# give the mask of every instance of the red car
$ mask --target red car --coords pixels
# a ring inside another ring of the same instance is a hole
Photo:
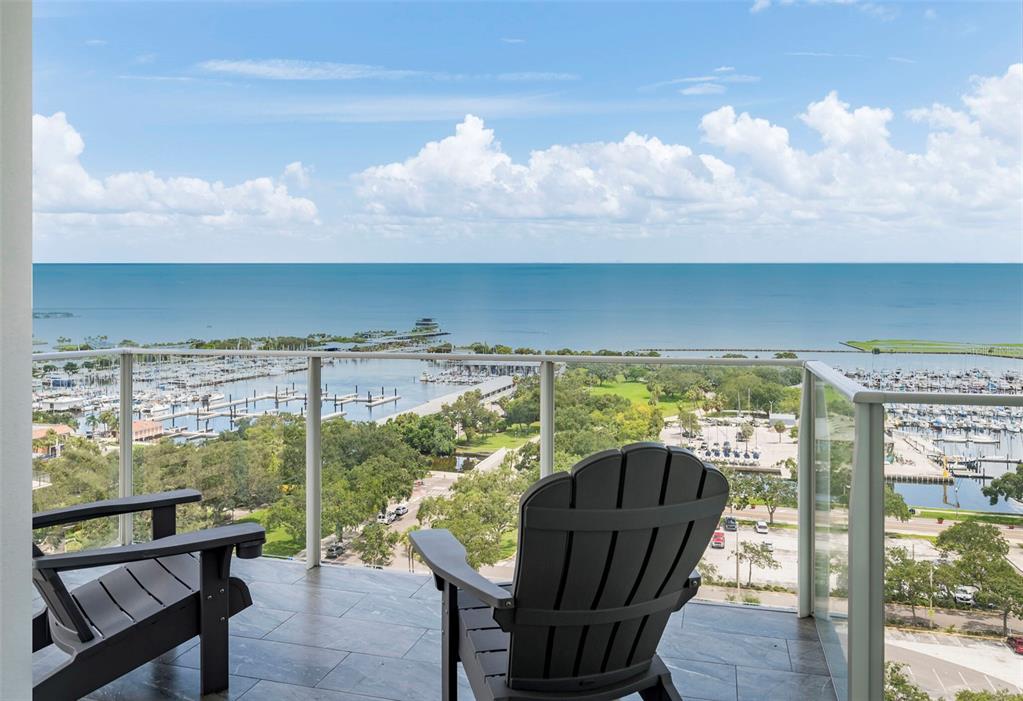
[[[1012,637],[1008,637],[1006,641],[1009,646],[1016,654],[1023,655],[1023,637],[1017,636]]]
[[[710,545],[711,545],[711,548],[717,549],[721,549],[725,548],[725,537],[723,531],[715,531],[712,537]]]

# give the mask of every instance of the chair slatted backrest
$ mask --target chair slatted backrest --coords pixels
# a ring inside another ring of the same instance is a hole
[[[514,587],[515,605],[511,624],[507,683],[513,688],[543,691],[569,691],[610,685],[647,670],[670,614],[679,608],[688,578],[708,544],[727,500],[728,485],[723,475],[688,451],[652,443],[642,443],[593,455],[576,465],[570,473],[559,473],[540,480],[521,499],[519,546]]]
[[[73,597],[67,589],[58,573],[52,570],[43,568],[33,568],[33,582],[48,610],[58,624],[72,633],[82,642],[87,642],[95,636],[84,615]],[[42,551],[33,543],[33,557],[43,556]]]

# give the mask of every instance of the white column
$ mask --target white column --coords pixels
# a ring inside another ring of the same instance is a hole
[[[807,617],[814,614],[815,544],[815,502],[814,427],[815,414],[814,399],[814,375],[808,370],[804,368],[801,396],[798,438],[798,580],[798,616]]]
[[[129,350],[120,355],[119,390],[119,474],[118,497],[131,497],[134,491],[133,480],[133,356]],[[131,544],[133,537],[133,514],[124,514],[119,516],[119,542],[123,545]]]
[[[540,365],[540,477],[545,477],[553,473],[554,457],[554,401],[555,367],[553,361],[542,361]]]
[[[856,403],[853,460],[849,506],[848,552],[849,556],[848,641],[848,698],[866,701],[883,701],[884,631],[884,544],[883,405]]]
[[[32,325],[31,315],[32,241],[32,163],[31,142],[32,10],[30,2],[0,1],[0,564],[0,699],[31,699],[31,493],[32,489],[31,438],[31,379]]]
[[[308,366],[306,420],[306,566],[310,569],[320,565],[322,494],[321,405],[321,358],[310,356]]]

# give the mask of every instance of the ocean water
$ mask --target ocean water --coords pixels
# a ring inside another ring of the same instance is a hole
[[[391,264],[209,264],[35,264],[33,306],[37,313],[65,312],[69,318],[36,318],[34,336],[49,345],[62,335],[78,340],[91,335],[106,335],[113,343],[125,338],[144,343],[251,335],[301,335],[321,331],[339,333],[378,328],[408,329],[419,316],[436,317],[455,343],[478,341],[539,348],[798,348],[836,350],[848,339],[907,338],[979,342],[1023,342],[1023,265],[731,265]]]

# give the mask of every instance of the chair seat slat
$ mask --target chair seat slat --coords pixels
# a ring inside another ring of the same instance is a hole
[[[165,605],[169,605],[173,602],[178,601],[192,594],[193,590],[183,584],[175,577],[153,560],[146,560],[126,565],[133,575],[146,590]]]
[[[507,651],[509,642],[509,634],[499,629],[481,629],[467,631],[467,635],[476,651],[483,652]]]
[[[141,620],[163,608],[163,605],[159,602],[134,579],[124,567],[114,570],[100,577],[100,581],[116,604],[135,621]]]
[[[92,624],[104,637],[108,637],[115,633],[128,627],[133,623],[132,619],[117,606],[100,584],[98,579],[78,587],[72,594],[81,609]]]
[[[183,554],[169,557],[158,558],[157,561],[179,580],[194,591],[199,590],[199,569],[198,560],[190,554]]]

